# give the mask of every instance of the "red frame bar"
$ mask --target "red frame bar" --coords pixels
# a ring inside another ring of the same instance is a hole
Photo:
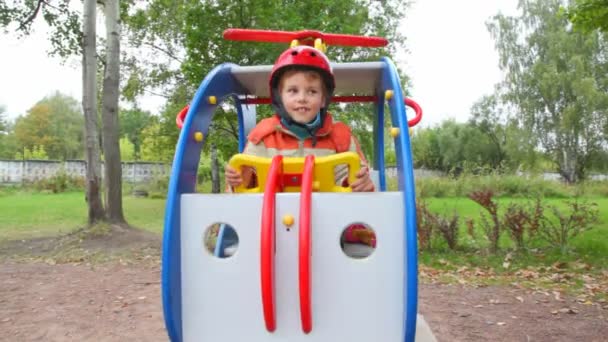
[[[311,287],[311,251],[311,204],[314,164],[314,155],[308,155],[305,159],[302,180],[301,191],[299,220],[300,224],[299,237],[299,286],[300,308],[302,331],[307,334],[312,330],[312,315],[311,300],[312,302]]]
[[[332,98],[332,102],[337,102],[335,103],[342,102],[346,103],[359,102],[376,102],[377,98],[376,96],[336,96]],[[270,98],[246,98],[241,100],[241,104],[256,104],[254,105],[263,104],[270,104],[271,102]]]
[[[223,34],[224,39],[228,40],[262,42],[285,43],[290,43],[293,39],[304,40],[300,42],[308,45],[313,43],[315,38],[320,38],[327,45],[347,46],[368,47],[383,47],[388,45],[388,40],[381,37],[326,33],[314,30],[290,31],[256,30],[258,29],[226,29]]]
[[[352,103],[355,102],[377,102],[377,96],[336,96],[332,98],[332,102]],[[416,114],[414,118],[408,121],[408,126],[412,127],[416,125],[421,121],[423,112],[419,104],[412,99],[408,98],[405,98],[405,104],[415,110],[415,114]],[[241,104],[252,104],[256,105],[263,104],[270,104],[271,102],[269,98],[246,98],[241,100]],[[190,105],[187,105],[179,112],[176,118],[176,125],[181,129]]]
[[[336,103],[371,102],[377,102],[377,96],[336,96],[332,98],[332,102]],[[404,101],[407,106],[412,108],[416,114],[414,118],[408,121],[408,126],[412,127],[418,124],[421,120],[423,111],[419,104],[412,99],[406,97]],[[240,101],[245,104],[271,104],[270,98],[246,98]]]
[[[283,157],[281,155],[273,157],[270,168],[264,194],[263,201],[261,224],[261,238],[260,247],[261,251],[260,256],[261,291],[263,310],[263,314],[266,328],[269,332],[273,332],[276,328],[275,291],[274,263],[275,247],[275,204],[277,188],[281,187],[279,182],[281,177]]]

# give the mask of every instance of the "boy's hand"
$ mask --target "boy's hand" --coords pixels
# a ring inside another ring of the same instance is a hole
[[[232,187],[236,187],[242,184],[243,183],[243,179],[240,172],[233,168],[228,165],[226,165],[225,170],[225,178],[227,183]]]
[[[370,177],[368,167],[365,166],[360,169],[356,175],[356,180],[351,186],[353,192],[369,192],[374,191],[374,185]]]

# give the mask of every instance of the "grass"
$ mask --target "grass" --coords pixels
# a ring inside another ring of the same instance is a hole
[[[13,191],[0,197],[0,240],[9,240],[33,238],[57,235],[73,231],[86,224],[87,212],[87,206],[82,192],[72,192],[56,194],[34,193]],[[164,206],[166,201],[157,199],[137,198],[125,195],[123,204],[127,221],[134,226],[157,233],[162,233]]]
[[[56,194],[26,192],[13,190],[0,193],[0,240],[24,239],[57,235],[73,231],[85,225],[87,212],[83,192],[72,192]],[[503,252],[495,256],[478,253],[488,245],[478,227],[475,238],[469,237],[464,226],[465,218],[471,218],[478,222],[480,213],[484,210],[477,204],[466,197],[426,198],[431,211],[450,216],[456,211],[460,217],[461,225],[459,243],[461,250],[454,252],[448,251],[444,242],[435,240],[433,252],[421,252],[421,262],[428,264],[432,264],[441,259],[449,259],[455,262],[469,265],[486,264],[500,266],[507,250],[512,248],[513,244],[505,232],[500,242]],[[531,254],[518,256],[514,263],[529,264],[533,262],[549,263],[577,258],[595,265],[608,265],[608,208],[608,198],[588,198],[597,203],[600,210],[600,220],[594,229],[583,233],[574,239],[571,244],[574,250],[571,254],[563,255],[544,248],[541,242],[535,242],[534,247],[539,247],[543,254],[541,259]],[[165,200],[125,196],[123,204],[127,220],[131,225],[160,234],[163,228]],[[525,202],[523,198],[498,198],[499,206],[503,208],[510,202]],[[561,206],[564,199],[547,199],[545,203]]]

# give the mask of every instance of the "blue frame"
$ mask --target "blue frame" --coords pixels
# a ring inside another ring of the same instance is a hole
[[[231,69],[234,64],[226,63],[215,67],[202,82],[192,101],[178,140],[172,168],[166,205],[162,252],[161,278],[163,310],[166,328],[171,341],[182,341],[181,282],[180,217],[181,195],[195,192],[198,165],[202,148],[216,107],[227,97],[246,93],[231,74]],[[404,307],[405,313],[404,329],[405,333],[404,341],[414,341],[416,330],[418,286],[417,278],[418,268],[415,195],[413,167],[405,106],[398,74],[394,65],[388,57],[381,60],[383,64],[381,84],[377,94],[378,98],[374,126],[374,164],[379,173],[381,191],[386,191],[386,183],[384,167],[384,94],[386,90],[393,90],[394,94],[392,99],[388,101],[392,125],[399,128],[401,133],[395,139],[399,183],[399,190],[402,191],[405,211],[404,229],[405,233],[404,242],[406,271],[404,277]],[[237,97],[236,104],[239,127],[239,151],[243,150],[245,142],[243,109]],[[197,142],[194,138],[194,132],[203,132],[203,141]],[[216,96],[217,104],[208,104],[208,96]]]
[[[182,341],[181,282],[180,217],[181,195],[195,192],[197,171],[201,152],[215,109],[222,99],[237,91],[243,91],[241,87],[232,75],[231,69],[234,64],[226,63],[215,67],[202,82],[195,95],[185,119],[177,144],[170,179],[165,214],[165,223],[163,237],[161,275],[163,309],[166,328],[171,341]],[[203,141],[198,142],[193,138],[196,131],[203,133]],[[208,96],[215,96],[217,100],[216,104],[209,104]]]
[[[405,328],[405,342],[415,340],[417,312],[418,284],[417,280],[418,268],[417,241],[416,219],[415,188],[408,123],[403,95],[397,71],[392,61],[385,57],[381,60],[384,64],[382,72],[381,88],[383,91],[381,95],[384,99],[384,91],[393,89],[393,97],[388,102],[393,127],[399,128],[400,133],[395,139],[395,143],[398,172],[398,188],[403,194],[405,213],[404,229],[405,233],[404,245],[406,270],[404,282],[405,286],[404,290]],[[384,102],[379,102],[378,106],[384,106]]]

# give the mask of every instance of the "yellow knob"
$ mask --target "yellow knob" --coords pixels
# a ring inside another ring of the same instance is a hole
[[[410,138],[413,134],[413,130],[410,126],[408,129],[409,134]]]
[[[318,181],[313,181],[312,188],[313,191],[319,191],[320,189],[320,182]]]
[[[217,98],[214,96],[209,96],[208,99],[209,104],[212,104],[213,105],[217,104]]]
[[[326,51],[326,47],[322,40],[320,38],[316,38],[314,42],[314,48],[320,51],[325,53]]]
[[[299,41],[297,39],[293,39],[295,40],[292,40],[290,44],[290,48],[296,47],[299,46]]]
[[[392,99],[394,94],[393,90],[386,90],[385,93],[385,98],[386,100],[390,100]]]
[[[282,220],[284,225],[289,228],[290,227],[294,224],[294,218],[292,215],[288,214],[284,215]]]
[[[390,134],[393,138],[397,137],[400,133],[400,129],[397,127],[392,127],[390,130]]]
[[[203,141],[204,135],[202,132],[198,131],[194,133],[194,137],[195,141],[199,143]]]

